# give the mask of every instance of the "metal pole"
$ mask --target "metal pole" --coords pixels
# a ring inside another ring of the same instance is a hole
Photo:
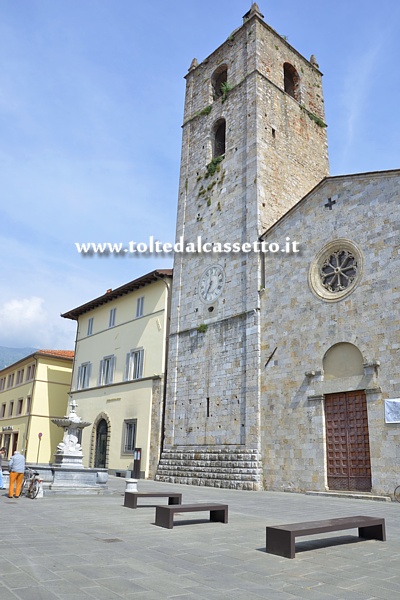
[[[37,457],[36,464],[38,464],[39,460],[38,461],[39,457],[40,447],[42,437],[42,433],[39,433],[38,436],[38,446]]]

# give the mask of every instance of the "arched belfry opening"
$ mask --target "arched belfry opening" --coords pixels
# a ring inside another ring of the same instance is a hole
[[[225,119],[219,119],[214,126],[214,133],[213,154],[213,158],[221,156],[225,154],[226,146],[226,123]]]
[[[284,63],[283,67],[284,71],[284,91],[295,99],[295,100],[300,101],[300,91],[299,93],[300,85],[300,78],[295,68],[289,63]]]
[[[227,78],[228,68],[226,64],[222,64],[214,72],[211,78],[212,89],[213,95],[213,99],[215,100],[223,95],[223,84],[226,84]]]

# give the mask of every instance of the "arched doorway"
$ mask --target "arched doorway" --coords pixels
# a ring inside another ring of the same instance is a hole
[[[367,404],[365,390],[356,390],[329,394],[325,394],[326,451],[327,455],[327,472],[328,486],[329,490],[372,491]],[[341,379],[345,386],[346,378],[363,376],[363,356],[356,346],[348,343],[340,343],[330,348],[324,358],[324,375],[326,380]]]
[[[107,456],[107,447],[108,427],[107,423],[105,419],[101,419],[97,425],[96,434],[95,459],[94,464],[95,468],[106,468]]]

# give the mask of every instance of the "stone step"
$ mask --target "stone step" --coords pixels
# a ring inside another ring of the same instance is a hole
[[[204,461],[168,461],[168,463],[161,460],[158,466],[158,469],[162,468],[167,469],[193,469],[218,472],[222,470],[223,471],[228,468],[231,470],[243,471],[245,472],[251,470],[258,470],[260,467],[259,463],[237,462],[226,461],[213,463]]]
[[[262,465],[258,451],[253,449],[234,448],[230,449],[219,449],[195,448],[188,450],[187,448],[177,447],[163,452],[156,475],[156,480],[166,482],[229,488],[255,490],[261,489],[262,471]]]
[[[243,475],[251,473],[258,473],[258,469],[248,469],[234,468],[229,466],[212,469],[211,467],[203,467],[199,465],[166,465],[160,464],[156,473],[166,475],[173,472],[175,475],[192,473],[201,474],[205,477],[218,474],[221,475]]]
[[[221,454],[193,453],[163,453],[162,458],[169,461],[182,460],[186,461],[191,460],[203,460],[212,462],[229,461],[241,462],[242,461],[259,461],[259,456],[256,454],[249,454],[245,455],[241,454],[233,454],[229,453]]]
[[[189,477],[200,477],[203,479],[237,480],[246,481],[253,481],[258,474],[257,472],[247,473],[242,473],[238,472],[234,473],[222,472],[206,472],[202,470],[196,470],[192,469],[184,471],[182,470],[165,470],[159,469],[157,473],[157,477]]]
[[[392,500],[390,496],[382,496],[374,494],[367,492],[343,491],[320,491],[322,492],[314,491],[307,491],[306,494],[309,495],[333,497],[341,497],[359,499],[363,499],[376,501],[380,501],[391,502]]]
[[[250,481],[235,481],[216,479],[204,479],[200,477],[195,477],[185,478],[183,477],[175,478],[156,476],[156,481],[167,483],[171,483],[183,485],[192,485],[210,487],[241,490],[252,491],[258,491],[262,488],[260,482]]]

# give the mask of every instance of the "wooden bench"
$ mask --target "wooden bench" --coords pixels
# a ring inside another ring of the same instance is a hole
[[[172,529],[173,527],[173,520],[175,513],[206,511],[210,511],[210,521],[226,523],[228,522],[228,505],[220,504],[185,504],[187,505],[165,506],[156,506],[156,515],[155,524],[161,527]]]
[[[266,552],[289,558],[295,558],[295,538],[301,536],[312,535],[327,532],[358,528],[358,534],[360,538],[373,539],[384,541],[386,540],[385,525],[385,519],[366,516],[354,516],[352,517],[337,518],[317,521],[303,522],[270,527],[266,527]]]
[[[182,493],[162,492],[132,492],[126,491],[124,499],[124,506],[129,508],[136,509],[137,507],[137,502],[138,498],[149,497],[168,497],[168,505],[177,505],[181,504],[182,498]]]

